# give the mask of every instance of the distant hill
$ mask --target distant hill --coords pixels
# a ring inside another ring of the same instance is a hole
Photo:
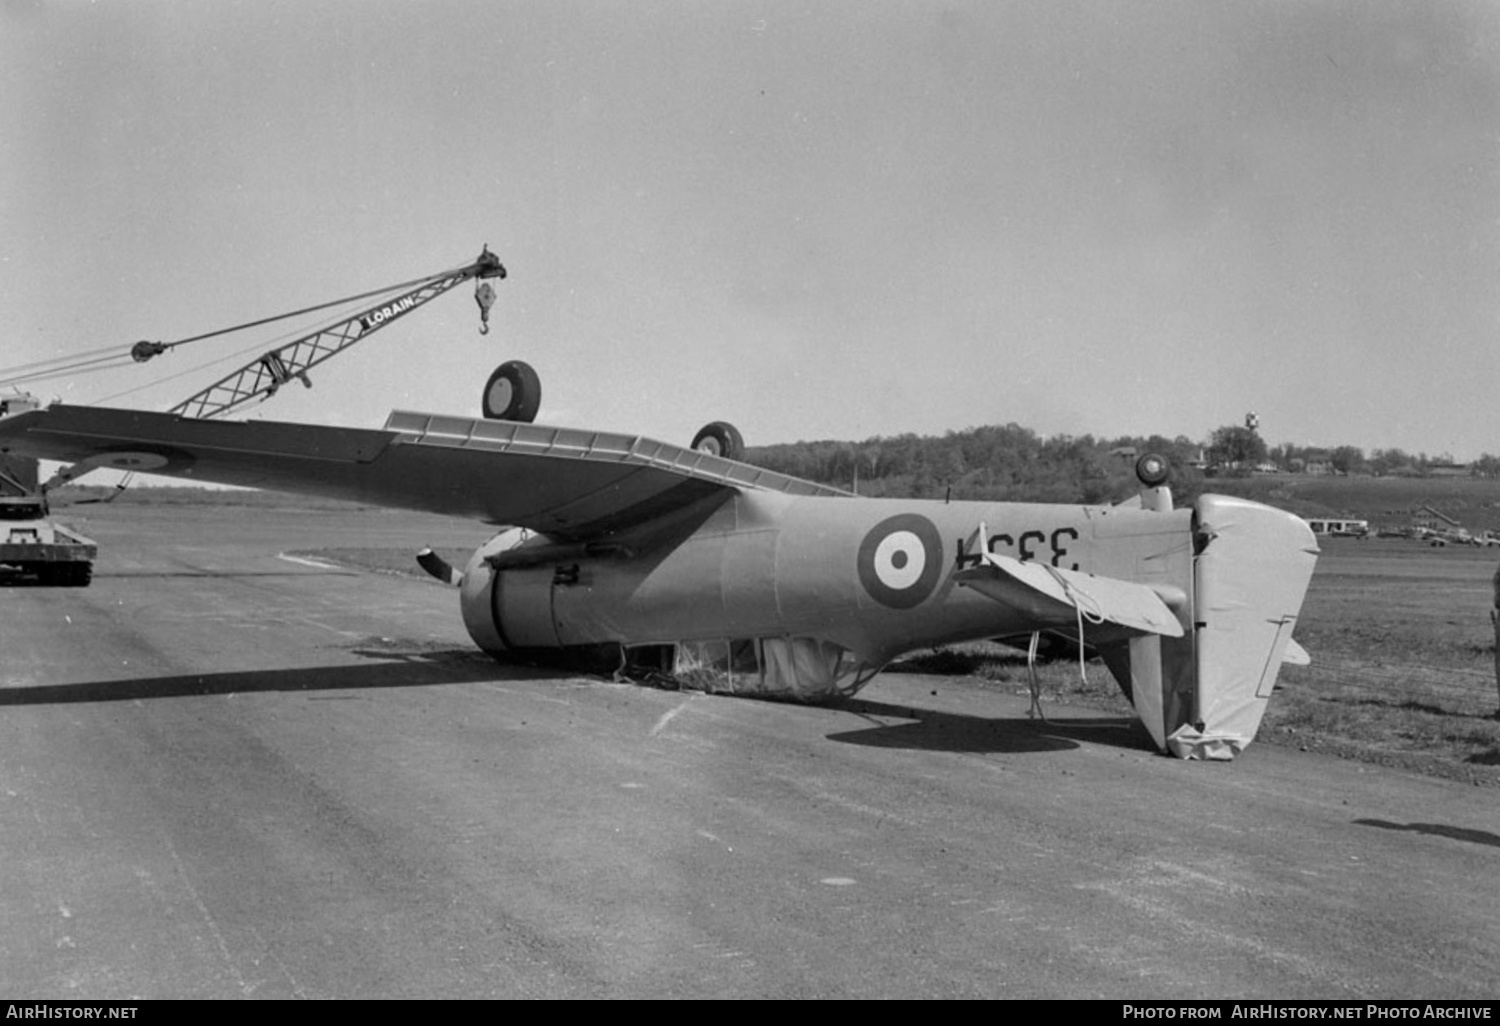
[[[1124,500],[1139,489],[1133,470],[1135,454],[1158,452],[1173,464],[1172,489],[1178,505],[1186,505],[1205,490],[1251,498],[1307,517],[1338,516],[1369,520],[1374,527],[1408,525],[1415,511],[1425,505],[1442,510],[1473,531],[1500,530],[1500,479],[1479,477],[1274,474],[1207,477],[1195,466],[1204,446],[1185,437],[1095,439],[1091,436],[1042,438],[1014,424],[925,437],[907,435],[856,442],[816,441],[750,449],[745,459],[757,465],[873,496],[968,499],[1029,502],[1106,503]]]

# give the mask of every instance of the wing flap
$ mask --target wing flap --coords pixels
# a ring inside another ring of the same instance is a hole
[[[1130,634],[1152,634],[1180,638],[1185,630],[1159,591],[1147,585],[1108,577],[1096,576],[1035,562],[1025,562],[1000,554],[986,552],[975,557],[979,562],[954,574],[955,581],[1027,615],[1036,622],[1037,628],[1073,626],[1081,618],[1089,635],[1089,628],[1110,624]]]

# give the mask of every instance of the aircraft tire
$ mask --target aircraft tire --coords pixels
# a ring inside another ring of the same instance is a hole
[[[540,406],[541,390],[539,376],[531,366],[521,361],[507,361],[499,366],[488,379],[482,396],[482,409],[484,418],[529,423],[534,420]]]
[[[698,431],[690,446],[694,450],[735,460],[741,459],[744,452],[744,443],[740,432],[731,424],[721,421],[716,421],[708,424]]]
[[[1143,486],[1150,487],[1157,487],[1166,483],[1170,476],[1170,465],[1166,458],[1154,453],[1145,453],[1136,462],[1135,471],[1138,479]]]

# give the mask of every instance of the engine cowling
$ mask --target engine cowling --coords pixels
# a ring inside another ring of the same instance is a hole
[[[496,583],[500,575],[488,561],[490,557],[513,550],[534,537],[533,532],[513,527],[501,531],[475,552],[467,564],[460,586],[462,615],[465,626],[476,645],[486,652],[501,653],[508,650],[505,634],[501,632],[497,610]]]

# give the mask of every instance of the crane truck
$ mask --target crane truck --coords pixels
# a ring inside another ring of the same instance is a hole
[[[0,573],[8,570],[11,575],[33,577],[43,585],[82,587],[90,583],[97,546],[93,541],[52,520],[44,490],[38,486],[38,460],[0,454]],[[0,397],[0,419],[38,408],[40,404],[29,395]]]

